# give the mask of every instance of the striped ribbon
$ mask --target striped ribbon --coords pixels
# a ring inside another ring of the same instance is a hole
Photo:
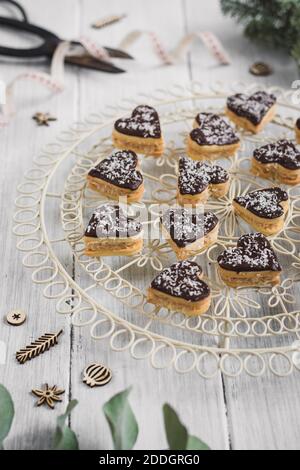
[[[14,89],[18,82],[25,80],[30,80],[50,89],[54,93],[58,93],[63,91],[65,87],[64,72],[64,62],[66,56],[79,53],[79,49],[85,49],[90,55],[99,60],[111,61],[107,51],[89,38],[84,36],[79,39],[81,46],[76,47],[72,46],[70,42],[64,41],[59,44],[53,56],[51,64],[50,73],[46,73],[35,71],[22,73],[13,79],[6,87],[6,101],[2,108],[2,116],[0,113],[0,127],[5,127],[16,111],[14,104]],[[150,31],[134,30],[125,36],[119,45],[119,49],[126,50],[144,35],[148,36],[156,54],[164,65],[173,65],[182,58],[192,46],[194,42],[200,39],[205,46],[220,64],[225,65],[230,64],[230,58],[228,54],[221,44],[218,38],[212,33],[208,31],[204,32],[192,33],[184,37],[173,51],[168,52],[159,38],[156,33]]]

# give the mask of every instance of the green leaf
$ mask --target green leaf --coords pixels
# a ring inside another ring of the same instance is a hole
[[[186,450],[210,450],[209,446],[195,436],[188,436],[187,447],[186,445]]]
[[[68,405],[66,411],[63,415],[58,416],[56,430],[54,435],[53,444],[53,450],[78,450],[79,448],[78,441],[76,435],[65,423],[68,417],[79,401],[73,399]]]
[[[128,396],[132,388],[128,388],[112,397],[110,400],[103,405],[103,410],[111,431],[115,451],[116,450],[131,450],[136,442],[138,434],[138,425],[135,417],[128,400]]]
[[[187,445],[188,437],[187,429],[180,421],[174,409],[168,404],[164,404],[163,409],[164,422],[165,426],[166,435],[170,450],[185,450]]]
[[[163,411],[166,434],[170,450],[210,450],[208,446],[198,438],[194,436],[190,436],[185,426],[181,422],[177,414],[173,408],[170,405],[166,404],[163,407]]]
[[[4,386],[0,384],[0,449],[3,449],[3,441],[7,436],[10,430],[14,416],[14,405],[10,394]]]

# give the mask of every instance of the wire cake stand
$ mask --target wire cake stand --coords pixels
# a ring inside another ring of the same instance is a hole
[[[205,207],[218,215],[221,227],[218,242],[193,257],[202,267],[212,292],[212,306],[204,316],[188,317],[181,313],[157,308],[146,301],[146,290],[154,276],[165,267],[175,261],[174,255],[164,240],[160,238],[145,240],[143,253],[129,258],[123,257],[93,258],[85,256],[82,236],[93,209],[101,203],[101,196],[86,188],[86,174],[95,163],[113,152],[111,134],[114,120],[128,114],[136,105],[144,103],[154,106],[159,112],[167,148],[161,157],[140,156],[146,189],[143,201],[129,206],[133,215],[146,209],[151,217],[145,224],[156,224],[162,205],[175,203],[176,185],[176,168],[179,155],[185,154],[185,140],[192,127],[193,118],[200,111],[223,112],[226,97],[236,91],[250,93],[263,86],[239,84],[225,85],[217,84],[208,88],[194,82],[185,87],[177,86],[138,96],[136,100],[127,100],[108,108],[101,114],[94,114],[63,132],[53,144],[47,146],[37,158],[19,186],[14,217],[14,232],[18,237],[17,248],[24,253],[23,265],[32,269],[32,281],[42,285],[44,296],[55,301],[57,313],[70,314],[75,326],[88,326],[93,339],[109,338],[111,349],[118,351],[128,351],[136,359],[149,359],[154,368],[174,367],[180,374],[196,370],[203,378],[210,378],[221,372],[230,377],[236,377],[244,371],[251,376],[259,376],[269,371],[279,376],[285,376],[300,368],[300,200],[300,186],[285,188],[290,198],[290,208],[282,231],[269,239],[283,266],[281,285],[252,289],[232,289],[223,285],[217,275],[216,260],[219,253],[229,246],[234,246],[239,236],[254,230],[234,215],[231,203],[233,198],[254,189],[273,186],[272,182],[252,176],[250,172],[250,157],[255,147],[283,138],[294,140],[294,121],[300,114],[300,109],[292,103],[292,93],[278,88],[266,89],[278,96],[278,114],[259,136],[241,132],[242,147],[238,154],[228,159],[218,160],[230,173],[231,183],[228,195],[220,200],[210,199]]]

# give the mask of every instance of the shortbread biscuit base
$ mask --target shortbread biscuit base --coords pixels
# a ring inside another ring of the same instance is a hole
[[[232,111],[228,108],[226,106],[225,112],[226,114],[232,122],[234,122],[237,126],[247,130],[255,134],[259,133],[265,126],[267,124],[272,120],[275,114],[276,110],[276,105],[274,104],[269,110],[258,125],[253,124],[251,121],[244,117],[240,116],[239,116]]]
[[[295,132],[296,140],[297,144],[300,144],[300,128],[299,130],[297,126],[295,126]]]
[[[224,145],[200,145],[193,141],[190,136],[188,136],[187,143],[187,152],[188,156],[195,160],[199,161],[206,160],[213,160],[224,157],[229,157],[234,155],[240,147],[240,142],[232,144]]]
[[[164,148],[164,142],[162,137],[158,138],[144,138],[123,134],[114,129],[112,135],[113,143],[115,147],[122,149],[130,150],[135,152],[144,154],[148,155],[159,156],[163,154]]]
[[[281,183],[291,185],[295,185],[300,183],[300,169],[292,170],[288,169],[277,163],[261,163],[252,156],[252,163],[251,170],[254,175],[267,179],[280,182]]]
[[[220,276],[223,281],[227,286],[236,288],[239,287],[256,287],[268,285],[276,285],[280,283],[280,272],[276,271],[259,271],[235,272],[237,271],[223,269],[222,267],[218,266],[218,271]]]
[[[192,256],[193,256],[207,248],[216,242],[217,240],[219,228],[219,222],[207,235],[184,247],[179,247],[172,239],[168,231],[162,225],[162,233],[165,239],[172,249],[176,255],[177,259],[184,260]]]
[[[287,213],[289,205],[289,201],[282,201],[280,204],[284,210],[284,214],[279,217],[271,219],[260,217],[248,210],[239,204],[235,201],[233,201],[233,206],[236,214],[239,216],[255,229],[260,232],[267,236],[273,235],[279,232],[283,227],[286,213]]]
[[[187,194],[181,194],[179,190],[177,191],[176,198],[178,204],[182,206],[186,205],[190,205],[194,207],[201,203],[205,203],[210,196],[217,199],[222,197],[226,195],[229,189],[230,182],[229,180],[223,183],[214,184],[210,184],[205,190],[198,194],[193,195]]]
[[[97,257],[106,256],[131,256],[140,253],[143,247],[143,240],[142,236],[135,237],[121,238],[123,239],[115,238],[105,238],[105,239],[89,237],[84,236],[83,241],[85,244],[85,249],[84,254],[87,256]]]
[[[150,287],[148,288],[147,297],[148,302],[153,304],[159,307],[166,308],[174,311],[178,311],[190,316],[194,316],[201,315],[207,312],[210,306],[211,300],[211,295],[203,299],[194,302],[185,300],[185,299],[175,297]]]
[[[89,188],[106,197],[113,200],[119,200],[120,197],[126,197],[128,203],[134,202],[138,202],[142,199],[144,192],[144,182],[136,190],[132,190],[127,188],[122,188],[101,179],[89,175],[87,176],[88,184]]]

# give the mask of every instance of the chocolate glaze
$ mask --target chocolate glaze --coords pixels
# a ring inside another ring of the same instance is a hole
[[[269,94],[263,91],[259,91],[249,96],[239,93],[231,96],[227,98],[227,108],[240,117],[244,117],[255,125],[259,124],[270,109],[276,102],[276,98],[273,94]]]
[[[259,148],[254,151],[253,156],[257,161],[264,164],[277,163],[285,168],[292,170],[300,169],[300,153],[292,142],[282,139],[275,143],[267,144]]]
[[[209,184],[219,184],[227,182],[229,178],[228,172],[220,166],[216,165],[211,165],[205,162],[197,162],[186,157],[181,157],[179,160],[179,168],[178,187],[181,194],[195,195],[203,192],[207,188]]]
[[[135,190],[143,183],[143,178],[141,173],[136,169],[138,162],[137,155],[131,151],[123,150],[115,153],[109,157],[103,160],[90,170],[88,174],[93,177],[101,179],[119,187],[128,189]]]
[[[300,131],[300,118],[298,118],[296,122],[296,126],[298,130],[299,129]]]
[[[199,301],[206,298],[210,295],[210,290],[207,284],[199,278],[202,273],[202,269],[197,263],[187,260],[176,263],[165,269],[151,282],[151,287],[162,292],[175,297],[179,297],[185,300],[192,302]]]
[[[161,130],[159,118],[158,114],[155,109],[149,106],[145,105],[140,105],[134,109],[132,113],[130,118],[121,118],[116,121],[114,126],[117,131],[123,134],[144,138],[161,138]]]
[[[195,119],[199,126],[191,131],[190,135],[191,139],[199,145],[227,145],[231,144],[238,143],[240,139],[230,124],[226,120],[219,116],[215,114],[211,113],[199,113]]]
[[[244,196],[238,197],[234,199],[234,201],[257,216],[268,219],[274,219],[279,217],[283,215],[284,211],[280,203],[288,200],[288,195],[285,191],[278,187],[273,187],[275,188],[270,188],[258,190],[250,192]]]
[[[181,207],[169,208],[164,212],[161,218],[161,222],[164,228],[167,230],[171,237],[178,247],[182,248],[205,236],[215,228],[218,222],[218,218],[211,212],[204,212],[204,213],[190,209],[185,209]]]
[[[227,249],[219,256],[217,260],[220,266],[224,269],[236,272],[267,271],[281,271],[281,267],[277,258],[268,240],[260,233],[250,233],[239,238],[236,248],[231,248]]]
[[[127,217],[121,207],[115,204],[107,203],[98,207],[94,212],[89,222],[85,232],[85,237],[102,238],[125,238],[135,236],[142,232],[142,227],[140,223],[136,221],[131,217]]]

